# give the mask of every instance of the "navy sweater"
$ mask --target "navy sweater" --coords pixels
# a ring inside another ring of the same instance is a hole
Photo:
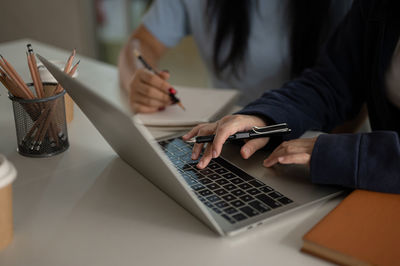
[[[385,74],[390,65],[393,52],[399,38],[400,26],[400,1],[396,0],[356,0],[347,16],[330,39],[317,64],[314,68],[306,70],[301,77],[284,85],[282,88],[267,92],[260,98],[243,109],[238,113],[262,116],[277,123],[287,122],[293,131],[286,139],[295,139],[308,130],[319,130],[328,132],[336,126],[353,117],[359,112],[363,104],[367,104],[372,129],[373,133],[353,134],[323,134],[318,137],[311,156],[310,169],[311,178],[314,183],[340,185],[345,187],[356,188],[395,193],[400,193],[400,147],[399,143],[400,121],[400,110],[392,104],[386,96]]]

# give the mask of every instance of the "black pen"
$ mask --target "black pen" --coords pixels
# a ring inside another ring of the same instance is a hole
[[[291,130],[286,123],[281,123],[283,124],[278,124],[269,126],[261,127],[253,127],[251,130],[243,132],[238,132],[228,137],[227,141],[234,140],[252,139],[257,138],[276,136],[280,135],[289,134]],[[207,136],[197,136],[185,142],[189,143],[202,143],[213,142],[215,135],[209,135]]]
[[[150,71],[156,75],[160,75],[160,73],[156,70],[151,67],[144,59],[141,55],[140,52],[135,49],[133,50],[134,54],[137,58],[143,65],[146,69]],[[176,97],[176,91],[173,87],[168,90],[169,96],[173,104],[177,104],[178,105],[184,110],[186,110],[185,108],[178,97]]]

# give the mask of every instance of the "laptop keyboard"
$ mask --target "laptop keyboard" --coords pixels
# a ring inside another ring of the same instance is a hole
[[[205,169],[200,170],[195,167],[199,160],[192,160],[191,157],[193,144],[189,144],[185,142],[180,138],[174,138],[172,139],[159,142],[164,151],[172,163],[181,174],[200,200],[210,209],[224,218],[232,224],[259,215],[288,204],[292,203],[293,201],[276,190],[251,176],[220,157],[213,159]]]

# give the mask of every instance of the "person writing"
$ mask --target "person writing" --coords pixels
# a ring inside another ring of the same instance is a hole
[[[193,37],[210,75],[213,87],[220,88],[235,88],[243,92],[239,104],[244,105],[260,96],[264,90],[276,88],[290,77],[298,76],[305,68],[313,65],[318,53],[331,30],[348,10],[350,1],[310,0],[306,1],[292,0],[285,1],[277,0],[267,1],[251,0],[247,1],[237,0],[200,1],[178,0],[156,0],[145,15],[142,24],[133,33],[121,51],[118,64],[121,87],[128,92],[132,109],[136,112],[149,113],[161,110],[172,103],[168,95],[171,85],[168,80],[171,74],[165,71],[156,75],[138,66],[134,54],[134,49],[138,49],[149,64],[155,67],[168,50],[177,44],[184,37],[189,35]]]
[[[234,115],[227,116],[214,123],[198,125],[183,137],[184,141],[196,136],[215,134],[214,141],[207,146],[202,157],[197,165],[198,169],[206,167],[210,160],[219,156],[223,145],[228,136],[236,132],[248,130],[254,126],[264,126],[269,124],[287,122],[292,131],[289,135],[281,137],[283,141],[263,162],[264,167],[271,167],[277,164],[301,164],[309,166],[311,182],[322,184],[329,184],[392,193],[400,193],[400,142],[399,138],[400,126],[400,86],[399,82],[400,49],[399,39],[400,33],[398,12],[400,8],[400,2],[392,0],[377,0],[365,1],[357,0],[326,46],[315,67],[304,72],[299,78],[287,83],[279,89],[266,92],[259,98]],[[308,130],[330,131],[334,127],[356,114],[365,102],[367,105],[372,129],[372,133],[346,134],[323,134],[311,139],[296,139]],[[247,159],[256,151],[266,145],[269,139],[252,139],[243,145],[240,152],[243,158]],[[192,159],[198,159],[203,144],[194,144]]]

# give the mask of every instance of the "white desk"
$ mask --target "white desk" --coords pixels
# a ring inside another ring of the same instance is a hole
[[[11,103],[7,96],[5,89],[0,86],[0,153],[4,153],[18,170],[18,177],[14,185],[14,211],[15,237],[13,243],[5,250],[0,253],[0,265],[38,265],[42,266],[65,265],[266,265],[322,265],[327,263],[299,251],[302,243],[301,237],[340,201],[340,197],[308,208],[233,238],[222,238],[218,236],[126,164],[118,157],[79,109],[75,107],[75,118],[68,128],[70,147],[66,152],[50,158],[37,159],[20,156],[16,151],[16,137]],[[81,60],[79,71],[80,78],[93,84],[102,93],[115,96],[117,89],[117,71],[115,67],[86,58],[78,56]],[[13,42],[0,44],[0,51],[28,80],[28,70],[26,65],[25,46],[30,41],[37,52],[50,59],[66,59],[69,53],[31,40],[21,40]]]

